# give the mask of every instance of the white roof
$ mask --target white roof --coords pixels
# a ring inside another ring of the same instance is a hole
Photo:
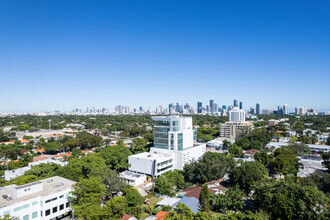
[[[135,180],[139,178],[144,177],[145,179],[146,175],[137,173],[130,171],[125,171],[119,174],[120,176],[121,177],[126,179]]]
[[[306,145],[310,148],[314,148],[323,149],[330,150],[330,145],[322,145],[312,144],[308,144]]]
[[[49,178],[19,186],[15,184],[13,184],[3,187],[1,187],[0,192],[0,207],[8,206],[12,204],[27,200],[35,197],[42,196],[52,195],[52,194],[63,191],[68,189],[72,189],[73,184],[75,184],[75,182],[58,176],[54,176],[54,177]],[[20,188],[35,184],[41,184],[39,183],[43,184],[43,190],[32,193],[25,196],[19,197],[15,197],[15,195],[14,190]],[[12,197],[12,199],[8,201],[2,196],[5,195]]]
[[[178,198],[164,198],[164,199],[158,202],[157,205],[166,206],[171,206],[173,205],[180,200],[182,199]]]
[[[152,160],[157,159],[170,159],[172,156],[172,154],[167,154],[159,152],[142,152],[144,153],[134,154],[136,155],[132,155],[129,157],[134,157],[144,159],[148,159]]]

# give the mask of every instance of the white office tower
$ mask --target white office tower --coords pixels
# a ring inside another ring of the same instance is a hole
[[[289,113],[288,104],[284,104],[283,107],[283,114],[288,115]]]
[[[0,198],[0,216],[9,215],[21,220],[43,220],[56,219],[71,211],[69,204],[69,194],[73,189],[72,187],[75,182],[61,177],[56,176],[54,177],[18,186],[14,184],[3,187],[0,190],[1,197]]]
[[[241,109],[237,108],[239,107],[234,107],[233,109],[229,111],[229,121],[238,122],[245,121],[245,111]]]
[[[152,176],[158,176],[168,171],[175,169],[183,170],[184,165],[194,160],[198,160],[206,151],[206,145],[196,143],[197,137],[197,130],[193,130],[192,117],[169,116],[165,117],[151,117],[154,121],[154,147],[150,148],[150,152],[146,152],[130,156],[128,159],[130,166],[129,170],[135,172],[146,174]]]

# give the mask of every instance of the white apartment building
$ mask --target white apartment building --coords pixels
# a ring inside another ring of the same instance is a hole
[[[56,218],[62,216],[71,211],[69,204],[69,193],[73,190],[72,187],[75,182],[61,177],[56,176],[54,177],[18,186],[14,184],[3,187],[0,188],[0,216],[9,215],[21,220],[47,220]]]
[[[295,114],[298,115],[306,115],[307,111],[307,107],[296,107],[295,110]]]
[[[158,176],[167,171],[175,169],[183,170],[184,165],[194,160],[198,160],[206,151],[206,144],[200,144],[196,143],[197,139],[197,130],[193,129],[191,117],[170,116],[164,117],[151,117],[154,121],[154,147],[150,148],[150,152],[146,152],[130,156],[128,159],[130,166],[129,170],[135,172],[146,174],[152,176]]]
[[[10,180],[20,176],[24,175],[25,171],[30,170],[32,167],[43,163],[48,164],[54,163],[60,165],[60,166],[64,166],[68,164],[68,162],[62,162],[54,160],[50,158],[47,158],[49,159],[33,162],[31,162],[27,165],[29,166],[19,168],[14,170],[5,170],[5,180],[9,181]]]
[[[234,122],[239,122],[243,121],[244,123],[245,119],[245,111],[241,109],[237,108],[239,107],[234,107],[233,109],[229,111],[229,121]]]

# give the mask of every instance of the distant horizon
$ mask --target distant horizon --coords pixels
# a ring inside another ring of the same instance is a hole
[[[59,111],[62,113],[67,112],[71,112],[75,109],[83,110],[81,111],[84,113],[88,107],[90,109],[94,107],[97,110],[104,108],[114,111],[116,106],[129,106],[132,112],[134,108],[138,110],[140,106],[125,105],[121,104],[117,104],[115,105],[105,105],[89,106],[81,107],[77,106],[70,109],[55,109],[33,110],[11,111],[4,111],[0,108],[0,113],[12,113],[16,114],[27,113],[31,113],[52,112]],[[296,107],[307,107],[307,109],[312,109],[312,108],[316,109],[319,113],[322,112],[329,112],[330,108],[320,108],[312,106],[307,105],[297,106],[292,106],[288,104],[289,108],[289,113],[294,113]],[[154,111],[155,111],[155,109],[161,105],[165,108],[169,108],[168,107],[170,103],[166,104],[161,104],[153,106],[148,105],[146,106],[142,106],[144,111],[147,111],[149,107]],[[283,105],[288,103],[280,104],[272,107],[263,107],[261,102],[260,104],[261,110],[277,110],[278,105]],[[248,111],[249,111],[251,107],[255,109],[256,105],[247,107],[245,106],[243,101],[243,110]],[[221,104],[217,102],[214,99],[214,102],[218,104],[220,109],[223,105],[229,106],[231,106],[234,104]],[[197,101],[194,103],[187,103],[192,107],[197,108]],[[202,101],[203,107],[206,107],[207,103]],[[180,105],[184,105],[188,102],[179,102]],[[176,105],[177,102],[171,102],[175,105]]]
[[[261,109],[276,109],[278,105],[289,104],[290,111],[299,106],[313,107],[321,111],[330,111],[330,34],[329,30],[330,10],[329,1],[322,0],[316,1],[255,1],[202,1],[198,0],[168,1],[134,0],[120,1],[92,0],[70,1],[0,1],[0,80],[0,112],[21,112],[70,111],[74,108],[98,107],[113,108],[119,104],[132,107],[154,108],[161,104],[165,106],[172,102],[188,103],[195,107],[200,100],[205,104],[211,99],[220,104],[231,105],[233,98],[243,102],[244,110],[254,106],[257,102],[261,104]]]

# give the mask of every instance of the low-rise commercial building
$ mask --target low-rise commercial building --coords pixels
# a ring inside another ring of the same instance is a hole
[[[69,193],[73,190],[72,187],[75,182],[61,177],[56,176],[54,177],[18,186],[14,184],[0,188],[0,216],[9,215],[21,220],[45,220],[54,219],[63,215],[71,211],[69,204]]]

